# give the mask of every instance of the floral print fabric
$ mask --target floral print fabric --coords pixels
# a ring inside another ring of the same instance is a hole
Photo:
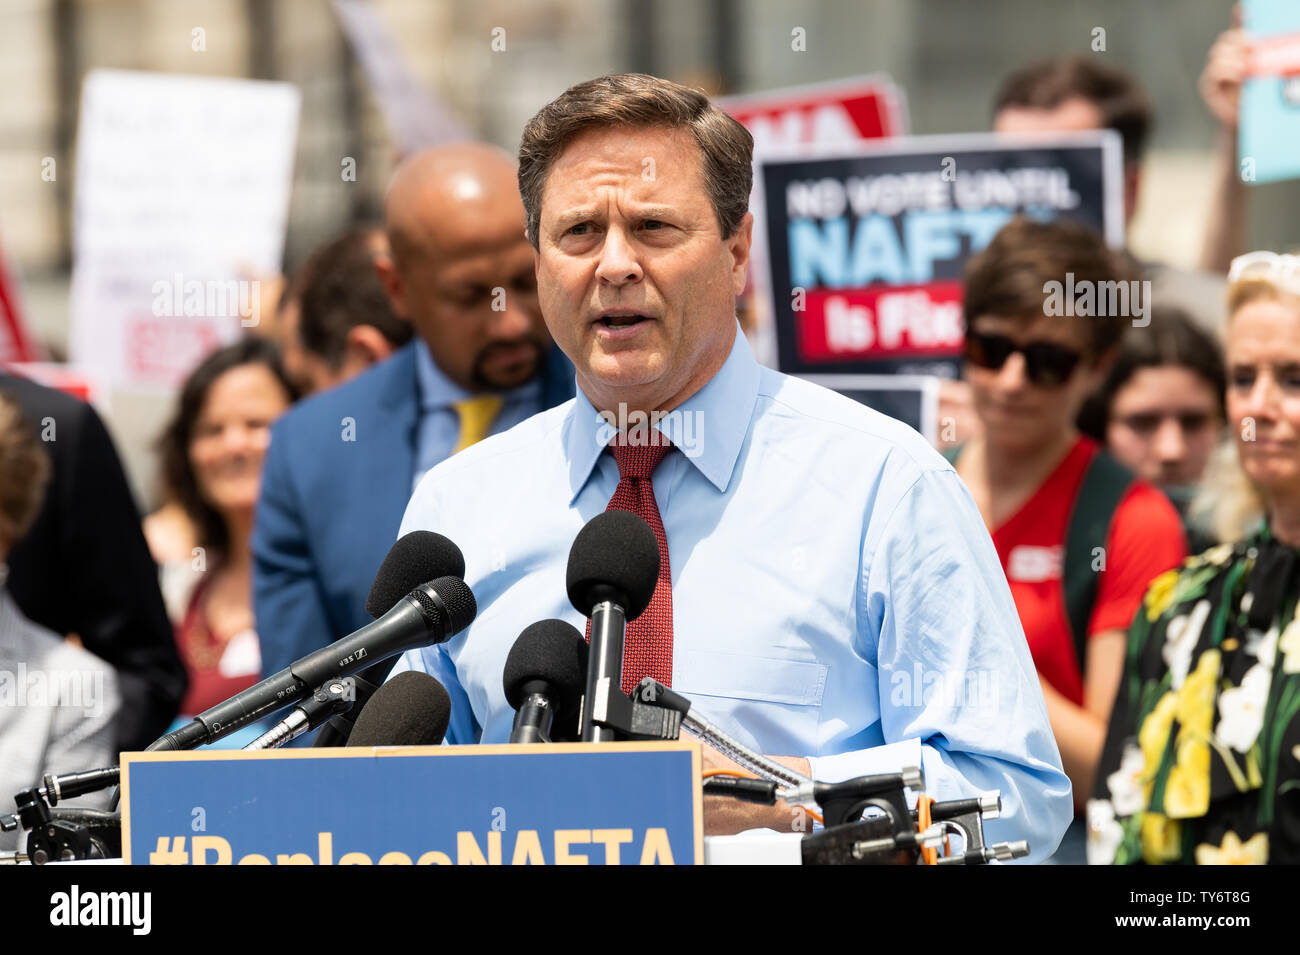
[[[1130,630],[1125,664],[1098,773],[1098,792],[1088,807],[1088,858],[1090,863],[1264,864],[1300,862],[1300,621],[1296,617],[1300,585],[1300,553],[1277,542],[1265,526],[1244,543],[1215,547],[1153,580]]]

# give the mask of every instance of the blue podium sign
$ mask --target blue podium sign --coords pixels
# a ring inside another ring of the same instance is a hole
[[[351,748],[257,752],[130,753],[122,756],[123,855],[127,864],[229,865],[234,864],[382,865],[475,864],[696,864],[703,863],[699,745],[680,742],[644,743]]]

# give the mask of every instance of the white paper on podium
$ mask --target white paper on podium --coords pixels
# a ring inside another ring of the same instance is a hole
[[[704,840],[704,856],[706,865],[802,865],[801,843],[804,836],[799,833],[782,833],[769,829],[756,829],[729,836],[706,836]]]

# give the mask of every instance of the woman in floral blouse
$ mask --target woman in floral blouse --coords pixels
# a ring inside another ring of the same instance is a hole
[[[1088,850],[1090,863],[1300,863],[1300,551],[1300,258],[1263,252],[1239,257],[1230,274],[1226,354],[1228,375],[1227,410],[1236,448],[1216,481],[1215,524],[1221,540],[1238,541],[1211,549],[1154,580],[1129,633],[1125,665],[1099,770],[1097,797],[1088,806]]]

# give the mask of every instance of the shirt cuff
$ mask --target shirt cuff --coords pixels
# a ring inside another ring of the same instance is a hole
[[[907,767],[922,768],[922,746],[919,738],[911,738],[875,747],[823,757],[808,757],[811,777],[817,782],[830,783],[839,782],[859,776],[898,772]],[[915,806],[916,794],[907,789],[909,806]]]

